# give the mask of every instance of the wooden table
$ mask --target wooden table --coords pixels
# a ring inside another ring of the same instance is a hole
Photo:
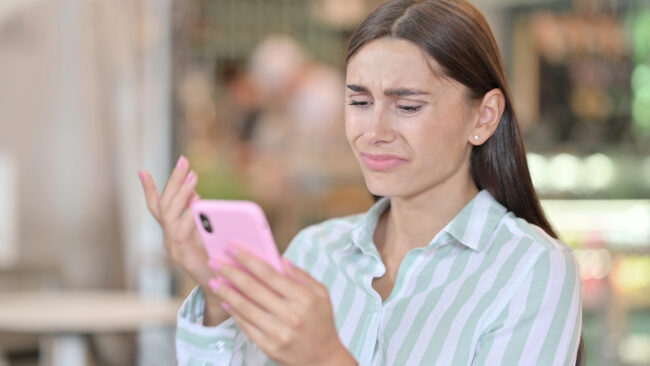
[[[115,291],[88,290],[84,291],[45,292],[40,291],[0,293],[0,331],[13,333],[34,334],[41,336],[41,353],[39,361],[41,365],[66,366],[86,365],[88,358],[86,336],[91,334],[129,332],[137,331],[143,327],[152,326],[174,326],[176,319],[176,314],[181,304],[181,299],[148,299],[134,293]]]

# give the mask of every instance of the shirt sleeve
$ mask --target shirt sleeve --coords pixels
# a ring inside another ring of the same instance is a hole
[[[480,337],[472,365],[476,366],[493,365],[575,365],[582,324],[581,282],[577,263],[571,251],[566,249],[556,249],[544,252],[536,262],[518,290],[500,315],[491,323]]]
[[[229,318],[217,326],[211,327],[202,325],[205,305],[205,300],[202,292],[197,286],[185,301],[178,312],[176,336],[176,348],[178,365],[229,365],[233,354],[234,341],[240,330],[232,318]]]

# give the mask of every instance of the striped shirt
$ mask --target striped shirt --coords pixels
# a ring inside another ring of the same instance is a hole
[[[386,270],[373,240],[373,233],[380,216],[390,205],[390,198],[382,198],[367,213],[329,220],[302,230],[291,243],[284,255],[329,288],[338,333],[342,342],[361,365],[574,365],[581,331],[581,284],[577,264],[569,247],[549,236],[544,231],[509,212],[484,189],[425,246],[408,251],[400,266],[392,292],[384,302],[372,286],[372,279],[383,276]],[[274,365],[254,343],[248,339],[231,318],[216,327],[202,327],[203,294],[196,288],[179,311],[176,346],[179,365]]]

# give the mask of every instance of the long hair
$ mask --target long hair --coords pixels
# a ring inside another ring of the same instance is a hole
[[[487,189],[496,200],[518,217],[538,226],[553,238],[557,236],[545,215],[533,186],[527,163],[523,141],[511,101],[511,96],[498,46],[487,22],[481,12],[467,0],[393,0],[382,5],[366,18],[352,35],[347,48],[346,63],[365,44],[376,39],[386,37],[408,40],[423,49],[441,66],[443,74],[461,83],[469,89],[471,102],[482,99],[487,92],[496,88],[501,90],[505,98],[505,108],[496,131],[483,145],[473,147],[470,159],[472,177],[478,189]],[[582,339],[577,364],[581,364]]]
[[[481,99],[490,89],[499,88],[505,96],[505,108],[497,129],[483,145],[473,147],[471,155],[471,173],[477,188],[488,190],[496,200],[517,216],[540,227],[552,237],[558,238],[544,214],[533,186],[527,164],[523,142],[511,101],[510,93],[498,47],[487,22],[479,10],[467,1],[441,0],[420,1],[408,0],[388,1],[369,15],[352,35],[346,53],[346,62],[364,45],[370,41],[384,37],[390,37],[408,40],[419,46],[437,61],[445,75],[465,85],[470,91],[470,99],[475,100]]]

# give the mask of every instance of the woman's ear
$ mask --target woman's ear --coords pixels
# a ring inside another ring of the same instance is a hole
[[[484,96],[480,104],[475,108],[478,108],[478,114],[474,121],[474,123],[470,130],[469,142],[474,145],[481,145],[491,137],[498,127],[500,120],[505,108],[505,98],[502,91],[498,87],[487,92]]]

